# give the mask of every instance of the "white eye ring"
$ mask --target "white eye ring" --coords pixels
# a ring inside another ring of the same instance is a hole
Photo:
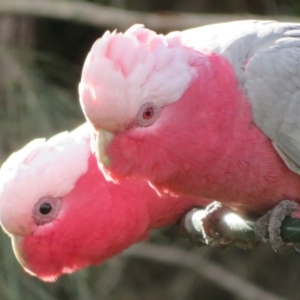
[[[52,221],[56,218],[60,210],[61,206],[61,202],[60,198],[44,197],[43,197],[34,205],[32,217],[36,225],[43,225]]]
[[[150,126],[151,125],[155,122],[158,117],[160,113],[161,108],[155,105],[151,102],[147,102],[142,105],[137,114],[136,119],[138,125],[144,127]]]

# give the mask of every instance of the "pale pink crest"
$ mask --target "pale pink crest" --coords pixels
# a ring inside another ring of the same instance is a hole
[[[134,25],[124,33],[106,32],[103,37],[96,41],[86,59],[82,72],[82,77],[79,86],[79,92],[81,105],[86,116],[95,126],[113,130],[118,129],[119,123],[123,125],[134,118],[141,105],[147,102],[153,102],[160,107],[178,100],[187,88],[196,72],[190,63],[190,59],[194,52],[190,49],[182,46],[180,33],[175,32],[165,36],[157,34],[153,31],[146,29],[141,25]]]
[[[48,140],[42,139],[36,139],[28,144],[20,150],[12,154],[2,166],[0,170],[0,220],[5,230],[11,233],[22,235],[25,234],[32,229],[33,223],[31,216],[34,204],[41,198],[46,196],[57,197],[61,197],[70,192],[73,188],[78,178],[87,171],[88,165],[88,158],[90,154],[90,135],[91,131],[88,124],[86,124],[69,133],[67,132],[61,133]],[[78,147],[79,143],[87,146]]]

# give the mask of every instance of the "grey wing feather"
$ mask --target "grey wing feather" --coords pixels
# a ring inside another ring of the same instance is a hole
[[[274,147],[288,167],[300,175],[300,24],[284,23],[269,21],[242,21],[214,25],[190,30],[185,33],[186,44],[197,49],[208,49],[223,55],[229,60],[234,67],[240,83],[252,104],[254,121],[271,140]],[[196,39],[191,37],[196,34],[200,37]]]
[[[299,174],[300,174],[300,38],[286,35],[276,40],[272,43],[256,52],[250,59],[245,69],[245,80],[244,87],[252,105],[254,121],[261,129],[272,141],[275,148],[290,169]],[[300,26],[298,30],[298,34],[300,31]]]

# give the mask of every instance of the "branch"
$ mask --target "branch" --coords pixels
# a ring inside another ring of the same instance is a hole
[[[220,266],[205,259],[196,251],[187,252],[173,247],[161,246],[157,246],[149,244],[141,244],[134,246],[124,252],[123,255],[146,259],[156,260],[163,263],[175,265],[185,268],[189,268],[206,279],[211,281],[234,294],[238,299],[251,300],[284,300],[284,299],[268,292],[254,284],[251,283],[243,279],[238,275],[236,275],[226,270]]]
[[[232,15],[210,14],[195,14],[173,13],[144,13],[131,11],[80,1],[68,1],[58,0],[54,1],[46,0],[0,0],[0,15],[28,16],[58,19],[68,21],[78,22],[97,27],[123,30],[136,23],[141,23],[154,30],[170,31],[173,30],[181,30],[208,24],[245,19],[264,19],[267,17],[254,15]],[[281,21],[300,22],[299,18],[284,16],[273,16],[273,19]]]
[[[238,215],[232,211],[223,213],[223,214],[216,226],[217,226],[219,232],[223,237],[227,237],[235,239],[244,240],[258,240],[254,228],[255,221],[250,219],[243,219]],[[183,223],[186,231],[197,236],[201,239],[203,239],[205,235],[205,231],[202,225],[202,220],[206,215],[206,211],[200,208],[195,208],[186,213],[183,219]],[[296,243],[300,242],[300,219],[296,218],[286,217],[282,224],[281,231],[281,235],[282,239],[286,242],[292,243]],[[268,234],[264,237],[268,240]]]

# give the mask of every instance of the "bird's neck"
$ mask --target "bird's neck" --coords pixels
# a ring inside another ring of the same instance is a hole
[[[124,240],[128,245],[141,240],[146,239],[150,230],[155,228],[167,226],[176,223],[179,219],[187,210],[197,206],[205,206],[209,201],[203,198],[185,197],[175,197],[165,194],[159,196],[155,190],[144,180],[137,180],[133,179],[121,181],[119,185],[109,182],[105,182],[105,186],[109,193],[110,203],[101,204],[101,195],[103,195],[103,185],[98,183],[103,181],[103,176],[98,167],[94,156],[90,156],[89,167],[86,180],[92,190],[92,199],[88,200],[95,206],[102,206],[112,218],[111,222],[107,219],[107,226],[115,226],[117,223],[120,231],[118,234],[123,234],[128,237]],[[86,190],[86,182],[82,182],[83,185]]]
[[[185,212],[193,208],[198,207],[204,207],[209,204],[210,200],[200,197],[196,198],[196,197],[181,196],[179,197],[174,195],[174,196],[164,193],[159,196],[155,191],[151,189],[148,194],[147,200],[147,204],[149,217],[149,229],[152,229],[172,225],[178,222]]]
[[[112,208],[115,212],[124,222],[123,226],[127,228],[129,232],[136,232],[132,238],[138,241],[147,237],[150,230],[175,224],[183,215],[189,209],[196,207],[203,207],[208,204],[208,200],[203,198],[188,197],[184,196],[180,197],[174,197],[164,193],[159,195],[145,180],[129,179],[131,180],[125,180],[120,183],[120,186],[124,192],[124,197],[118,197],[118,194],[113,198],[114,202],[114,207]]]

